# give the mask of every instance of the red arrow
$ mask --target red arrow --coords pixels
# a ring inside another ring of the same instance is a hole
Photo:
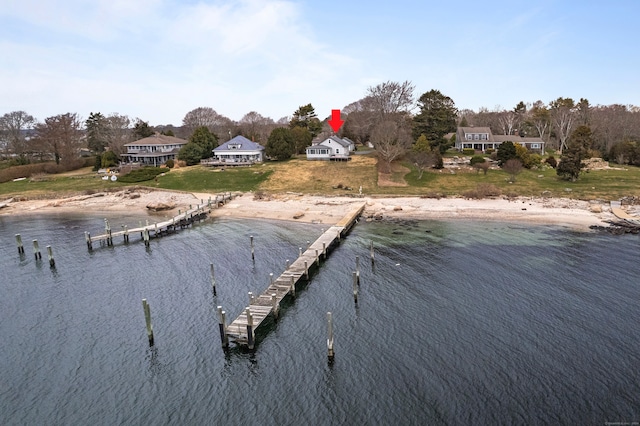
[[[331,120],[328,120],[328,124],[330,125],[333,130],[333,131],[337,133],[341,126],[342,126],[344,122],[345,121],[341,120],[341,116],[340,109],[333,109],[332,112],[332,116]]]

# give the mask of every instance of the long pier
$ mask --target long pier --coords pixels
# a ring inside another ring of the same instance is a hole
[[[142,240],[147,246],[151,236],[155,237],[186,227],[196,221],[200,221],[210,213],[212,208],[217,208],[221,205],[232,199],[232,193],[219,194],[213,199],[209,198],[208,201],[190,208],[184,212],[179,212],[179,214],[168,220],[151,224],[147,221],[146,225],[129,229],[125,225],[121,231],[112,232],[110,223],[105,218],[105,233],[97,236],[91,236],[89,232],[85,232],[85,239],[89,250],[93,250],[93,242],[106,243],[107,246],[113,246],[113,237],[123,237],[123,242],[128,243],[130,235],[140,233]]]
[[[250,303],[237,318],[228,325],[226,323],[225,313],[219,305],[218,309],[219,323],[222,343],[223,347],[228,347],[229,339],[239,345],[243,345],[253,350],[255,343],[255,330],[261,326],[267,317],[271,314],[278,316],[280,303],[289,294],[295,296],[296,285],[303,280],[308,281],[311,271],[319,267],[321,260],[326,259],[329,253],[349,231],[365,208],[364,202],[352,210],[339,222],[327,230],[303,252],[299,256],[293,263],[288,266],[280,276],[272,280],[267,289],[261,294],[256,296],[250,295]]]

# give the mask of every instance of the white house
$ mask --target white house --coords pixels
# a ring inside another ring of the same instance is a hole
[[[131,163],[139,163],[145,165],[159,166],[163,164],[168,160],[174,160],[182,147],[188,143],[188,141],[178,138],[155,133],[156,134],[124,145],[127,150],[127,152],[121,156],[124,162]]]
[[[355,149],[355,145],[349,140],[345,140],[333,135],[322,141],[313,144],[306,148],[306,155],[308,160],[322,160],[345,161],[350,160],[350,153]]]
[[[262,162],[264,159],[264,152],[265,148],[259,144],[251,141],[244,137],[239,135],[217,147],[213,151],[214,156],[213,160],[222,163],[249,163]]]

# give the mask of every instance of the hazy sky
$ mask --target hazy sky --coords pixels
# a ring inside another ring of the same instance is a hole
[[[513,108],[520,100],[548,102],[559,97],[587,98],[593,104],[640,104],[640,0],[437,1],[259,0],[235,1],[225,0],[5,0],[0,8],[0,114],[22,109],[40,119],[72,111],[86,119],[90,112],[116,113],[139,117],[153,125],[164,124],[180,125],[186,112],[204,105],[237,121],[250,110],[277,119],[291,114],[301,105],[312,103],[321,118],[365,96],[367,87],[386,81],[413,81],[418,95],[435,88],[452,98],[458,108]]]

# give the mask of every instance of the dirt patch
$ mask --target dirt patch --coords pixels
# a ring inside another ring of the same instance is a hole
[[[391,173],[386,173],[378,172],[378,187],[407,187],[408,185],[406,181],[404,180],[404,176],[410,172],[408,168],[396,163],[391,163]]]

